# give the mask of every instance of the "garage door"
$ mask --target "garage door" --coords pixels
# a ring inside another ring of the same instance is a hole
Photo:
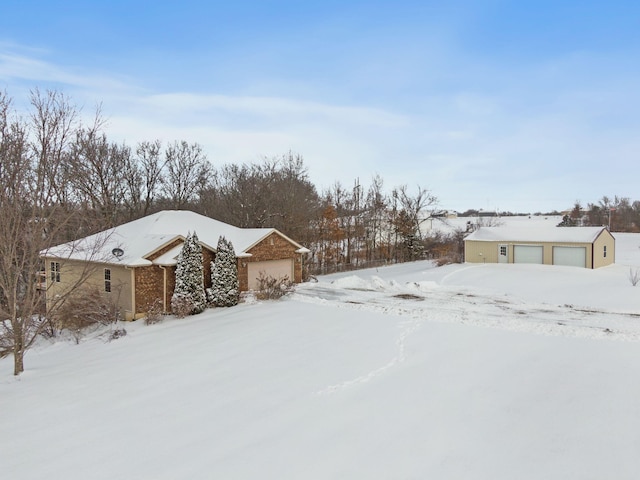
[[[586,247],[581,247],[553,246],[553,264],[558,265],[582,267],[586,268]]]
[[[257,280],[261,272],[268,276],[278,279],[285,276],[291,281],[294,279],[293,274],[293,259],[284,259],[278,260],[256,262],[248,262],[248,283],[249,289],[256,290],[258,287]]]
[[[543,264],[543,246],[518,245],[514,245],[514,263]]]

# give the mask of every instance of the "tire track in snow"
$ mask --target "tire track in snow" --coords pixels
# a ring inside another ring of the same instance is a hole
[[[388,362],[384,365],[358,377],[341,382],[324,388],[316,392],[316,395],[322,395],[333,394],[350,387],[366,383],[379,376],[385,373],[394,367],[404,362],[406,358],[405,351],[406,340],[410,337],[412,333],[419,329],[422,323],[418,318],[410,322],[400,322],[407,324],[400,334],[396,341],[396,355]]]
[[[386,283],[376,278],[368,285],[363,282],[352,288],[330,284],[317,284],[297,289],[291,300],[340,308],[345,308],[410,318],[397,324],[404,327],[396,340],[396,355],[385,364],[356,377],[326,387],[314,393],[318,395],[331,395],[355,386],[364,384],[386,373],[406,360],[406,346],[408,338],[427,321],[442,323],[452,323],[543,335],[580,337],[585,338],[630,341],[640,341],[640,328],[637,324],[637,319],[628,315],[611,312],[582,312],[570,306],[557,306],[541,304],[532,304],[499,296],[470,292],[462,288],[440,287],[428,287],[415,283],[401,285],[396,282]],[[403,298],[402,294],[415,297],[413,299]],[[417,301],[416,292],[423,296]]]

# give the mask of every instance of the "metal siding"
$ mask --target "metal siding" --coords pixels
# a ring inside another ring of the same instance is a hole
[[[593,264],[592,268],[597,268],[613,264],[615,261],[615,239],[608,230],[604,230],[595,241],[593,245]],[[607,250],[607,257],[603,257],[603,248],[606,244]]]
[[[470,240],[465,242],[465,262],[472,263],[497,263],[498,259],[497,254],[497,242],[476,241]]]
[[[543,263],[547,265],[553,265],[553,247],[559,246],[576,247],[582,247],[586,249],[586,268],[597,268],[615,263],[615,239],[608,231],[604,230],[601,235],[600,234],[593,244],[587,243],[553,242],[544,242],[534,245],[543,247]],[[464,241],[465,251],[465,262],[470,263],[498,263],[498,245],[509,245],[509,263],[515,263],[513,242],[506,242],[470,240]],[[605,244],[607,247],[607,258],[603,257],[603,248]]]

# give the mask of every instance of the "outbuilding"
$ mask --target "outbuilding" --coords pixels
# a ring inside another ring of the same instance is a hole
[[[520,227],[482,227],[467,236],[464,241],[465,251],[465,263],[521,263],[572,266],[593,269],[613,264],[615,260],[615,239],[606,227],[558,227],[542,228]]]

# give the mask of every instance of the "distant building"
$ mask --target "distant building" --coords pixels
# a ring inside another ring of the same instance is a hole
[[[573,266],[593,269],[613,264],[615,260],[615,239],[606,227],[556,227],[546,228],[518,227],[482,227],[465,237],[465,263],[522,263]]]

